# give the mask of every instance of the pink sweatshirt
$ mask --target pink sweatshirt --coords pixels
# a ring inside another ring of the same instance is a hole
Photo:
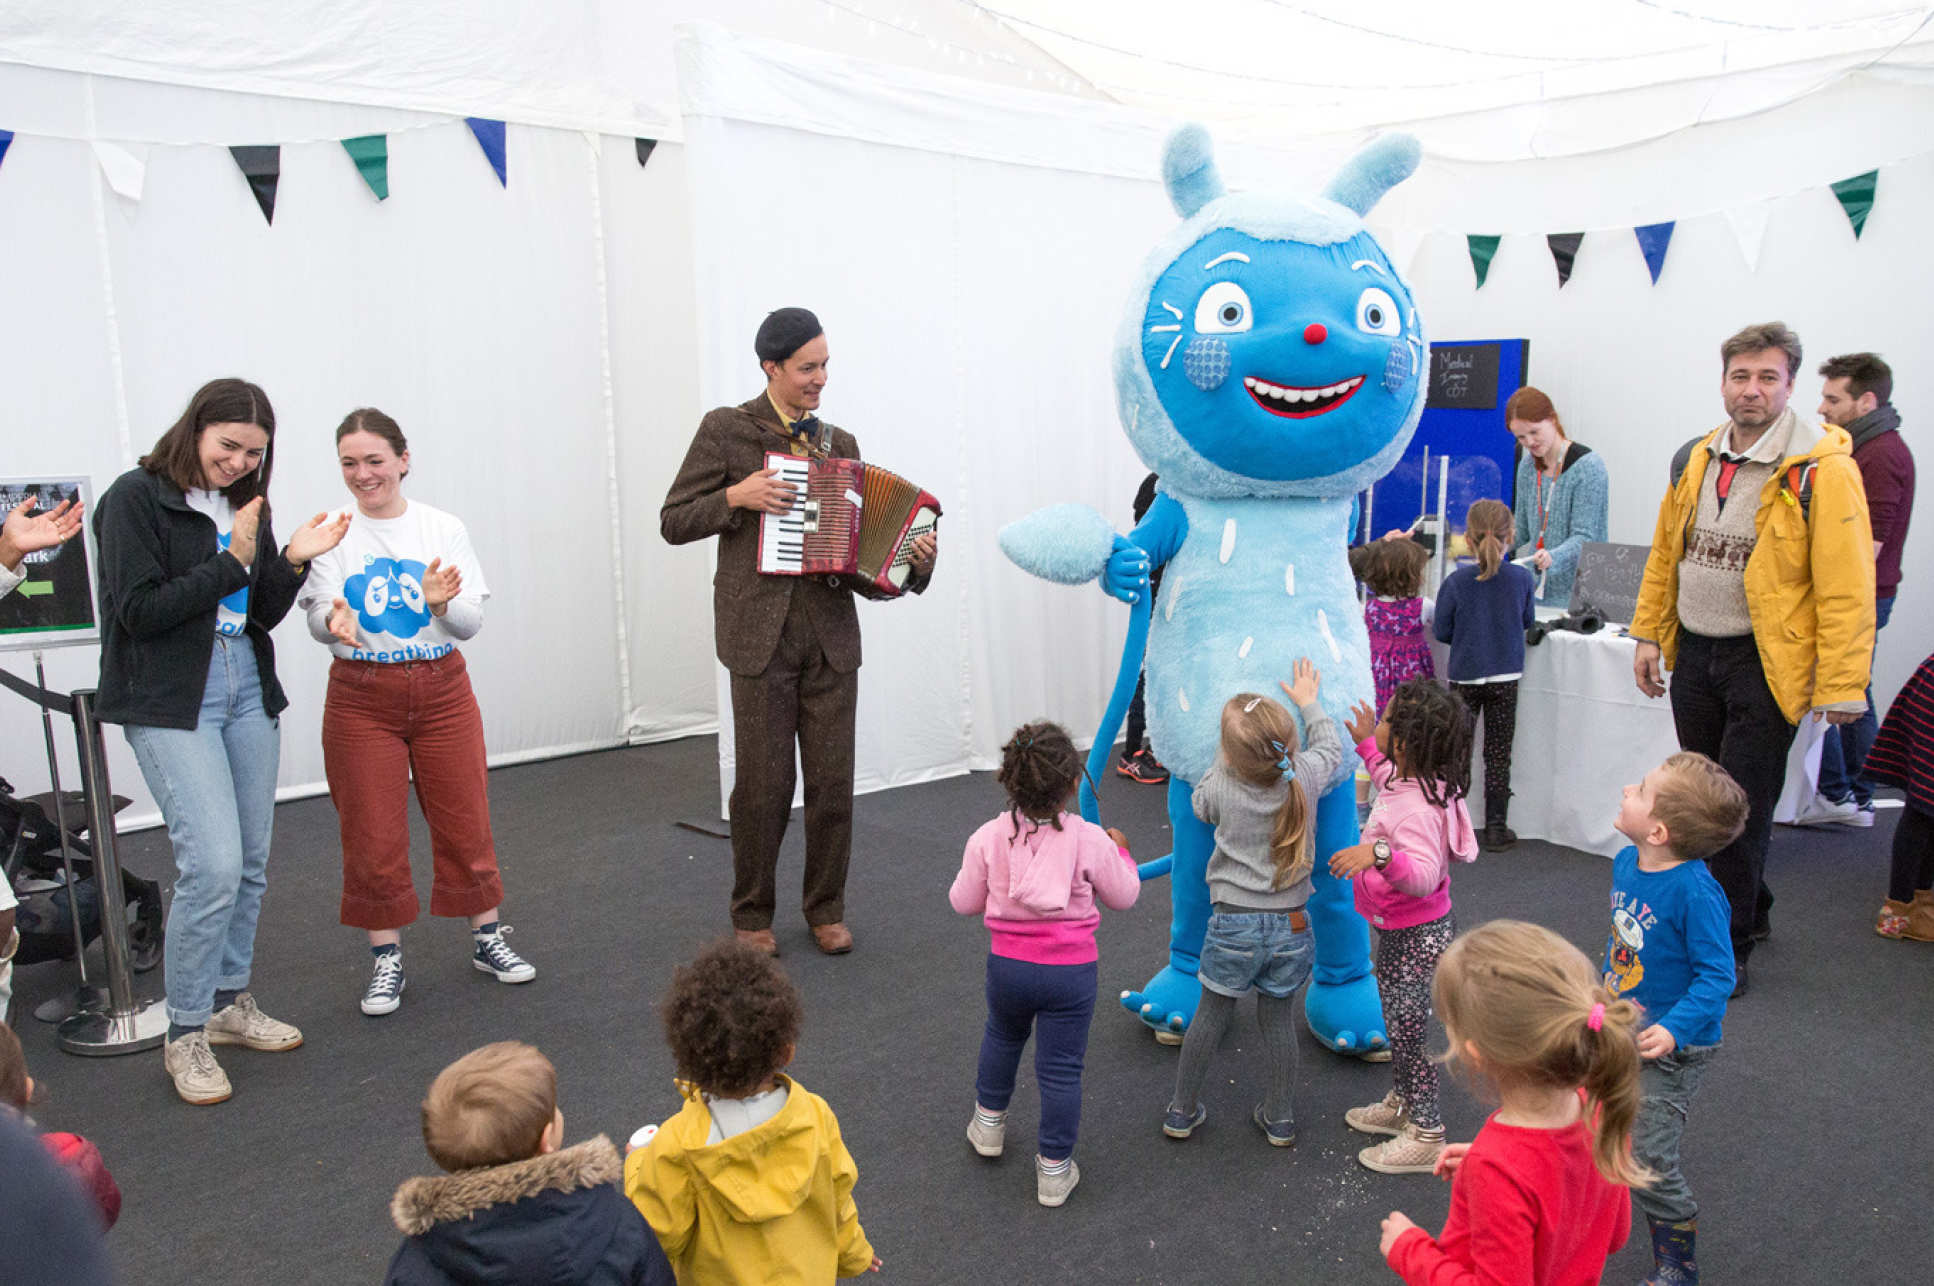
[[[1354,878],[1356,908],[1379,930],[1400,929],[1436,920],[1450,911],[1449,860],[1475,861],[1479,847],[1464,799],[1456,798],[1446,809],[1428,801],[1419,780],[1398,778],[1394,765],[1377,748],[1373,736],[1356,747],[1379,793],[1361,834],[1364,843],[1383,838],[1391,847],[1392,855],[1385,870],[1366,869]]]
[[[1072,813],[1059,814],[1059,828],[1020,821],[1017,839],[1015,814],[1008,811],[980,827],[966,844],[962,866],[948,894],[953,909],[960,914],[984,913],[995,955],[1040,964],[1082,964],[1098,960],[1094,934],[1100,919],[1095,900],[1117,911],[1131,907],[1139,895],[1140,881],[1136,863],[1100,827]]]

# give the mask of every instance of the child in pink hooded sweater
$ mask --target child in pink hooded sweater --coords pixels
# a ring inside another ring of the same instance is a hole
[[[1003,1150],[1005,1121],[1021,1053],[1032,1030],[1041,1106],[1036,1172],[1039,1203],[1059,1207],[1080,1178],[1072,1156],[1079,1125],[1082,1069],[1098,984],[1097,901],[1117,911],[1131,907],[1139,895],[1139,875],[1121,832],[1103,829],[1067,811],[1082,778],[1082,759],[1065,730],[1049,721],[1026,724],[1005,745],[998,780],[1007,793],[1008,807],[971,836],[949,898],[955,912],[984,915],[992,940],[986,983],[988,1015],[976,1079],[976,1107],[966,1135],[979,1155],[997,1158]]]
[[[1449,891],[1449,862],[1475,860],[1479,847],[1464,799],[1469,789],[1472,729],[1470,711],[1446,686],[1421,677],[1403,682],[1392,695],[1380,722],[1368,705],[1358,704],[1348,727],[1378,793],[1358,845],[1338,851],[1329,861],[1333,876],[1353,879],[1356,909],[1379,931],[1376,965],[1396,1087],[1378,1103],[1346,1112],[1346,1124],[1362,1133],[1392,1137],[1359,1153],[1360,1163],[1382,1173],[1431,1173],[1445,1145],[1436,1067],[1425,1050],[1435,966],[1455,935]]]

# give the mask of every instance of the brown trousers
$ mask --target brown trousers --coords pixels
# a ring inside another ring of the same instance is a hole
[[[773,658],[757,677],[731,675],[736,764],[730,807],[734,871],[731,916],[735,929],[769,929],[775,912],[777,858],[788,825],[795,782],[794,741],[805,775],[804,816],[806,839],[803,908],[808,925],[832,924],[844,920],[844,891],[851,849],[857,671],[839,672],[830,665],[798,595],[793,596]]]

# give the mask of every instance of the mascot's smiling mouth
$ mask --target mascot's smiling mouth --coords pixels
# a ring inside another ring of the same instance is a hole
[[[1245,377],[1244,384],[1255,401],[1272,414],[1287,418],[1307,418],[1325,413],[1347,401],[1362,384],[1365,377],[1358,375],[1328,386],[1316,388],[1301,388],[1278,385],[1252,377]]]

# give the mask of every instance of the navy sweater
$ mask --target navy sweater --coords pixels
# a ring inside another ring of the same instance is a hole
[[[1528,569],[1507,561],[1492,579],[1480,581],[1475,566],[1462,567],[1444,579],[1435,601],[1434,633],[1439,641],[1450,645],[1447,675],[1452,682],[1467,682],[1495,675],[1521,673],[1525,654],[1525,632],[1535,621],[1536,579]]]

